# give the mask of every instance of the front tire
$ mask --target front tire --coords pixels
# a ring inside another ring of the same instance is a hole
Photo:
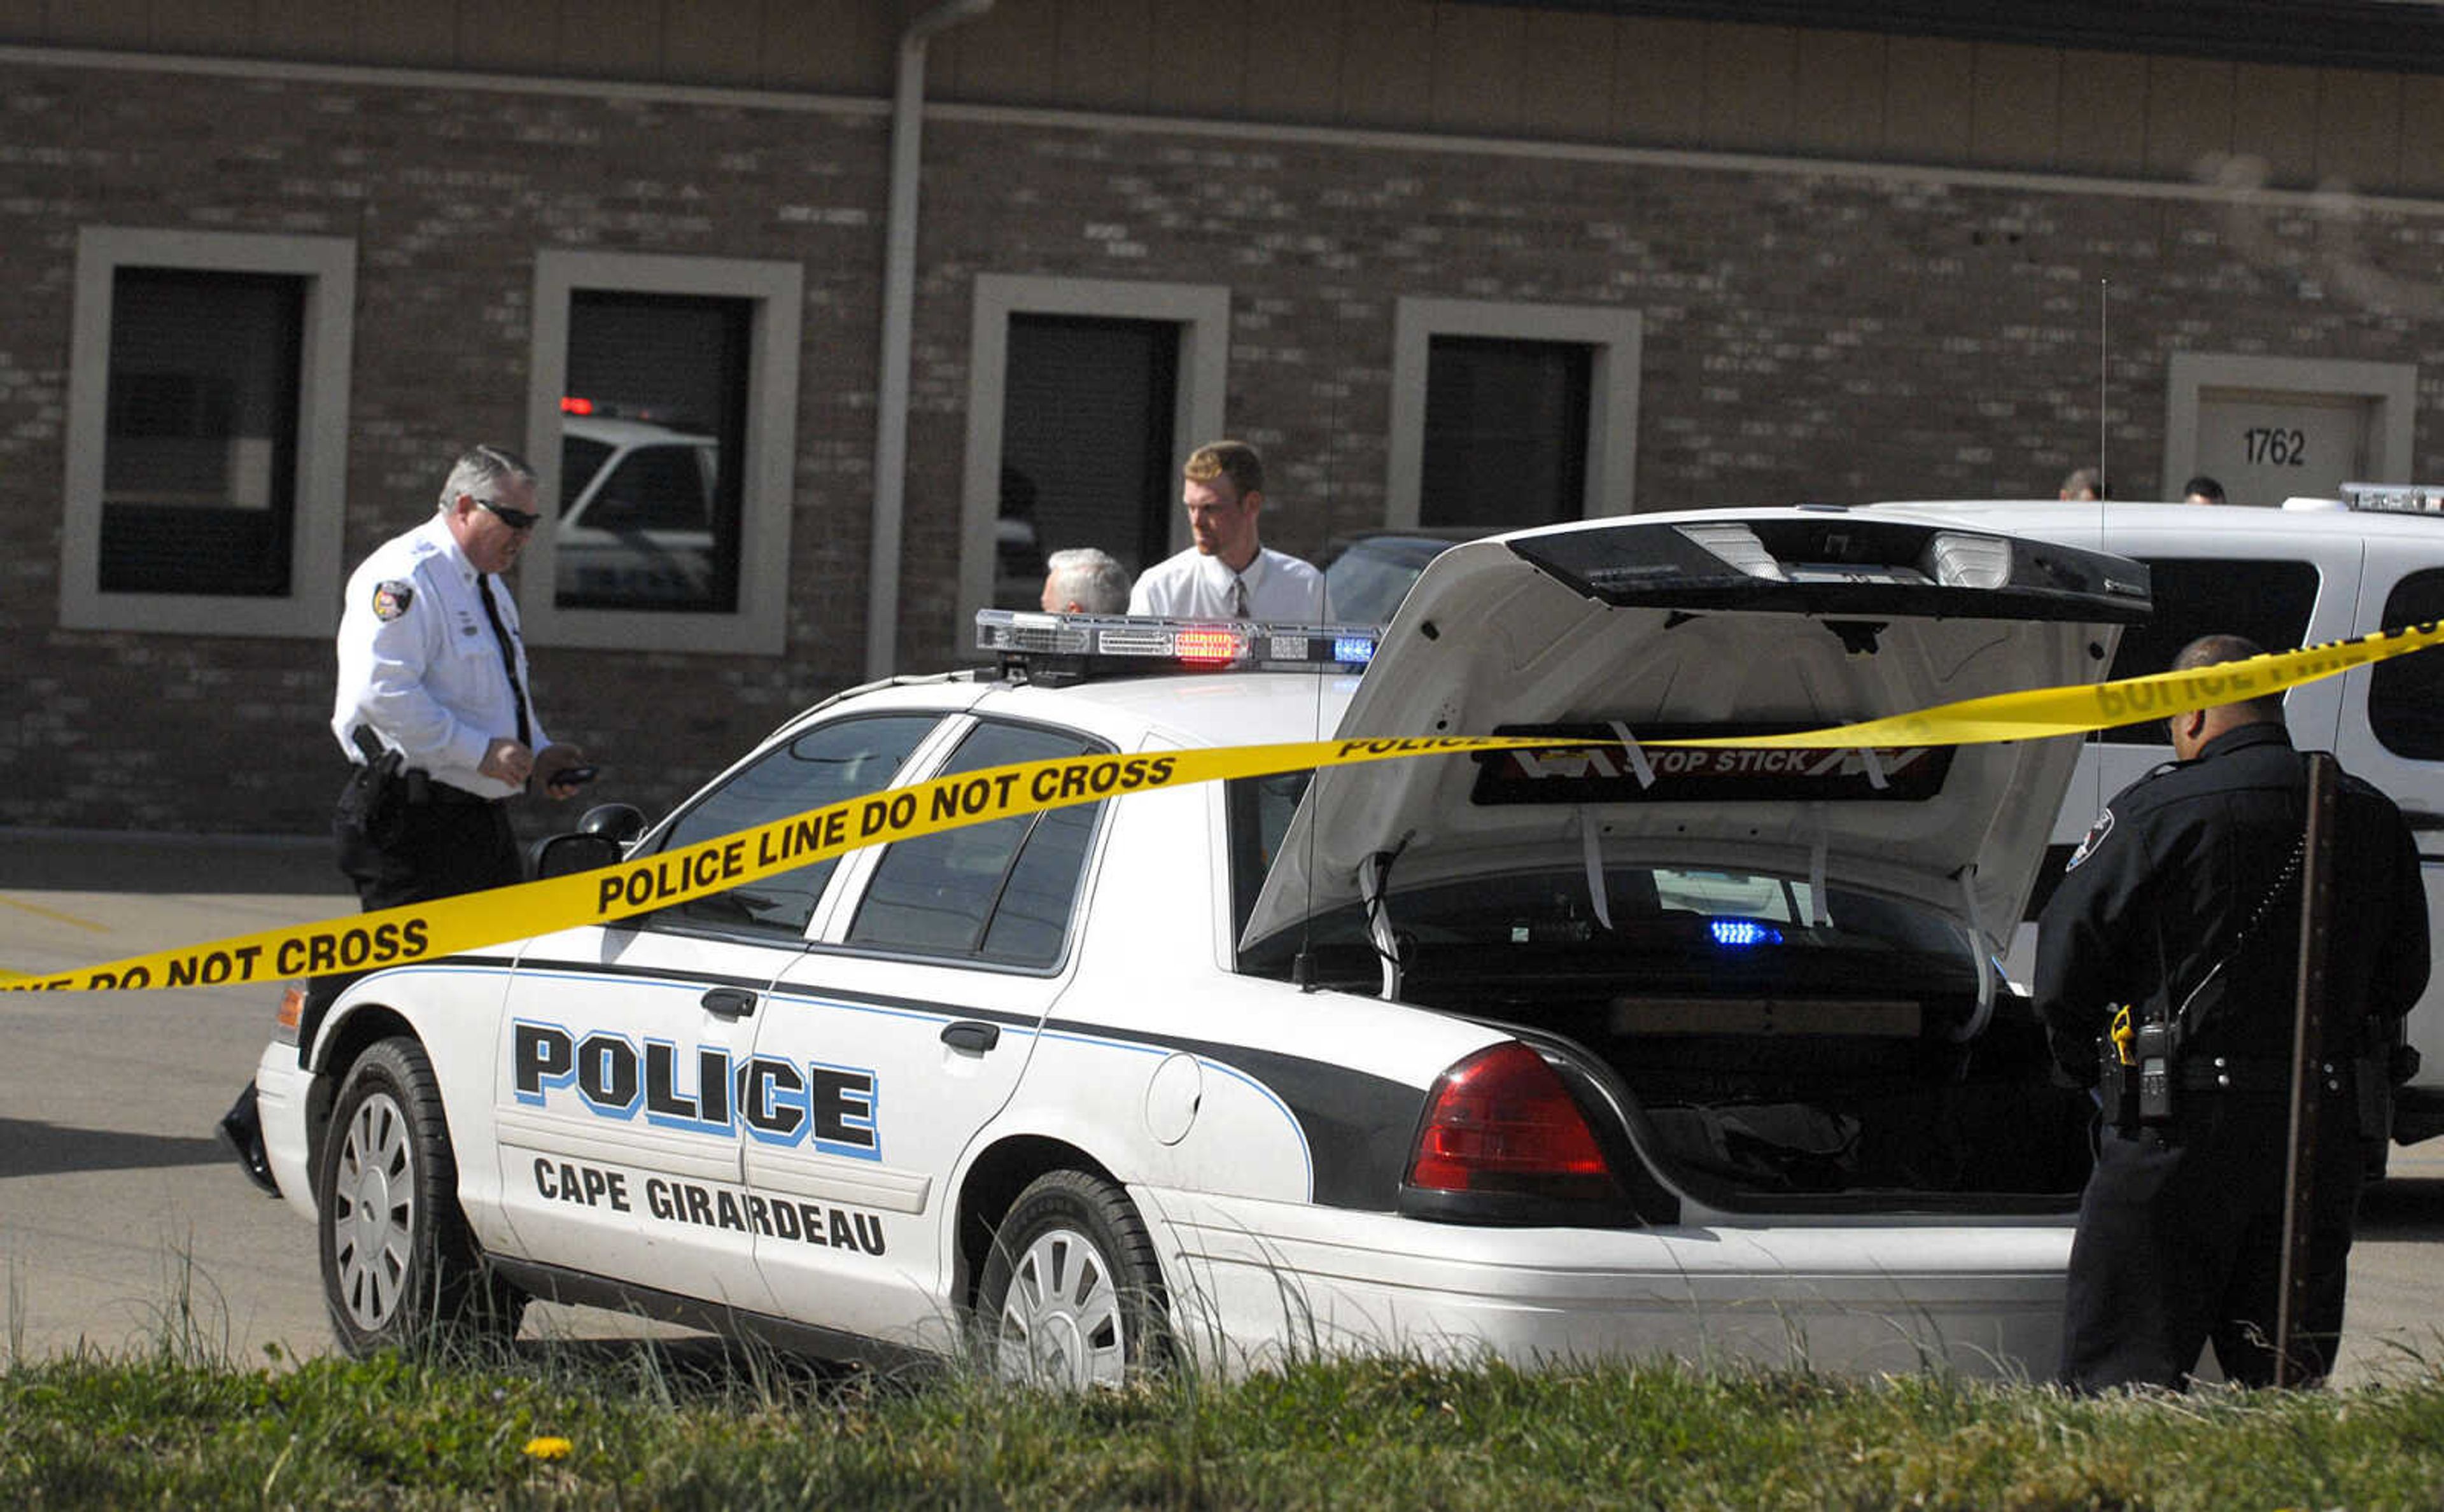
[[[425,1054],[412,1038],[378,1041],[352,1064],[343,1083],[325,1138],[316,1186],[320,1215],[320,1259],[325,1303],[340,1343],[351,1356],[429,1343],[444,1334],[513,1337],[523,1300],[489,1277],[457,1202],[457,1171],[436,1079]]]
[[[1157,1254],[1147,1230],[1125,1194],[1106,1181],[1079,1171],[1062,1170],[1039,1177],[1023,1190],[998,1226],[979,1289],[978,1328],[994,1374],[1004,1380],[1075,1390],[1090,1385],[1118,1386],[1145,1373],[1165,1357],[1166,1306]]]

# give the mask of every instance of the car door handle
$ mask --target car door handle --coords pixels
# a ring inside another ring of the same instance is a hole
[[[720,1017],[735,1019],[753,1015],[757,994],[745,989],[733,987],[714,987],[707,990],[699,1001],[706,1011]]]
[[[1000,1032],[995,1024],[962,1020],[946,1025],[940,1035],[941,1042],[954,1049],[976,1053],[991,1052],[997,1044]]]

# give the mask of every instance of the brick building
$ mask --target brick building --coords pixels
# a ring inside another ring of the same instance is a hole
[[[657,809],[798,706],[866,676],[953,662],[978,603],[1030,594],[1043,550],[1094,543],[1138,562],[1173,548],[1176,458],[1212,433],[1248,436],[1274,465],[1267,541],[1303,553],[1385,525],[1522,523],[1637,508],[1888,497],[2039,496],[2101,454],[2120,496],[2157,496],[2202,464],[2262,503],[2355,476],[2444,478],[2444,19],[2432,5],[2203,0],[2147,8],[2148,27],[2085,0],[2011,7],[1600,3],[1574,8],[1398,0],[998,0],[924,13],[879,0],[650,0],[414,8],[324,0],[221,8],[101,0],[0,7],[0,825],[273,832],[320,831],[342,772],[326,720],[339,587],[357,558],[430,509],[451,453],[479,438],[525,450],[563,516],[528,554],[520,587],[546,721],[607,765],[602,793]]]

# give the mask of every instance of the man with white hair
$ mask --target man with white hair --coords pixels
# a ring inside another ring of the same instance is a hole
[[[1045,612],[1116,615],[1127,613],[1131,581],[1119,562],[1100,549],[1086,547],[1059,550],[1047,557],[1047,573],[1039,603]]]

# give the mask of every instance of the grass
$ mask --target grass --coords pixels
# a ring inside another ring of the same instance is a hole
[[[0,1507],[668,1508],[866,1507],[2432,1507],[2444,1503],[2444,1373],[2335,1394],[2210,1391],[2179,1398],[2074,1400],[2042,1388],[1981,1385],[1932,1374],[1865,1381],[1792,1372],[1703,1372],[1669,1363],[1533,1372],[1392,1361],[1312,1362],[1226,1383],[1186,1372],[1125,1391],[1066,1396],[1006,1388],[968,1374],[900,1382],[810,1369],[760,1354],[644,1346],[522,1345],[514,1352],[233,1363],[169,1338],[143,1355],[82,1355],[13,1365],[0,1374]]]

